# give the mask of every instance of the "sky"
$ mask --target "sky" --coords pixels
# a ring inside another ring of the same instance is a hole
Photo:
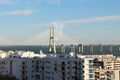
[[[30,41],[31,40],[37,36],[40,36],[42,33],[42,37],[36,37],[41,40],[42,39],[46,39],[44,38],[49,36],[43,36],[43,32],[46,32],[49,28],[53,22],[59,23],[63,25],[65,25],[63,29],[62,34],[63,34],[71,39],[84,44],[120,44],[120,17],[120,0],[0,0],[0,43],[1,45],[8,44],[19,44],[24,43],[29,40],[30,42],[32,42],[28,44],[32,44],[34,43],[31,43],[36,41]],[[38,43],[35,44],[40,44],[40,42]]]

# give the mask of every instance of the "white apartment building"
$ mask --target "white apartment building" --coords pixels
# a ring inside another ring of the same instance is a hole
[[[81,70],[82,70],[80,66],[81,59],[76,56],[73,56],[60,54],[53,55],[55,54],[49,54],[51,55],[46,55],[48,56],[44,58],[44,80],[81,80],[82,78],[80,71]]]
[[[82,67],[83,65],[83,80],[94,80],[94,66],[93,68],[94,63],[93,62],[94,58],[92,57],[85,57],[81,60],[83,60]]]
[[[41,52],[40,54],[35,54],[34,52],[26,51],[28,52],[20,51],[18,52],[13,53],[15,54],[10,54],[5,57],[0,59],[0,74],[5,75],[14,76],[19,80],[94,80],[94,76],[93,59],[95,59],[89,56],[85,56],[79,55],[79,56],[73,53],[67,54],[53,54],[51,53],[45,54]]]
[[[15,76],[18,80],[44,80],[43,77],[43,72],[44,68],[43,70],[43,64],[42,66],[43,62],[42,59],[38,58],[30,58],[32,59],[28,58],[6,58],[8,59],[4,59],[0,60],[0,73],[3,75]]]

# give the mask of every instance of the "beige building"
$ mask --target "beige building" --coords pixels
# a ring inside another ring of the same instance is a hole
[[[103,61],[103,67],[99,66],[101,67],[97,68],[99,67],[95,68],[95,80],[120,80],[120,59],[114,56],[104,56],[100,59]]]
[[[120,80],[120,70],[114,70],[114,72],[115,80]]]

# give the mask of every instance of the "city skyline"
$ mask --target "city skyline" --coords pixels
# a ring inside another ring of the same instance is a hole
[[[37,40],[41,39],[45,39],[43,33],[47,31],[53,22],[57,22],[65,26],[62,32],[65,36],[69,37],[65,40],[69,39],[74,40],[80,43],[89,44],[120,44],[120,40],[119,36],[120,32],[119,33],[120,27],[120,16],[119,5],[120,1],[118,0],[114,1],[114,0],[88,0],[33,0],[29,1],[29,0],[22,1],[18,0],[0,0],[0,44],[8,44],[6,45],[13,44],[19,44],[24,43],[29,40],[34,40],[35,44],[37,44],[36,40],[35,40],[37,35]],[[32,44],[32,41],[31,43],[28,44]],[[43,38],[41,36],[42,34]],[[38,43],[40,42],[39,40]]]

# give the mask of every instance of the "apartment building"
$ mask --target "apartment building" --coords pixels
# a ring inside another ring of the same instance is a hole
[[[83,60],[83,64],[82,62],[83,68],[83,80],[94,80],[94,65],[93,67],[94,63],[93,62],[94,58],[92,57],[85,57],[81,60]]]
[[[98,64],[96,68],[96,65],[94,66],[95,70],[95,80],[120,80],[119,76],[120,78],[120,61],[119,57],[113,56],[109,56],[111,55],[107,56],[109,55],[105,56],[104,56],[100,59],[102,60],[98,59],[101,61],[98,61],[97,65],[99,62],[102,62],[102,67],[101,64],[98,68]]]

